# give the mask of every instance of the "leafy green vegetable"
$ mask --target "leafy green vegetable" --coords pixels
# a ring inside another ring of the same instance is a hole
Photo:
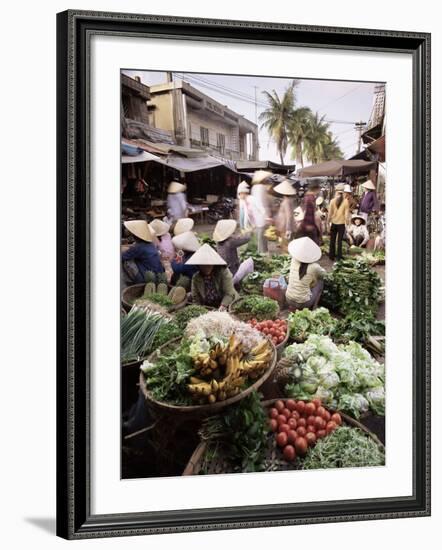
[[[146,378],[146,386],[154,398],[159,401],[177,405],[188,405],[192,404],[192,399],[186,387],[188,378],[195,373],[192,360],[189,354],[189,343],[183,342],[171,353],[162,354],[152,363],[145,361],[141,366]]]
[[[332,338],[336,341],[344,343],[345,342],[355,341],[362,343],[367,343],[372,336],[385,336],[385,322],[376,320],[372,314],[362,311],[357,312],[353,312],[345,317],[345,318],[336,323],[331,333]],[[378,350],[379,354],[383,352],[383,345],[381,343]]]
[[[199,241],[203,244],[209,244],[212,248],[216,248],[216,244],[217,244],[209,234],[203,232],[198,234]]]
[[[200,431],[201,438],[209,443],[209,450],[221,442],[226,455],[232,463],[237,471],[248,472],[261,471],[265,457],[268,430],[267,417],[261,403],[259,394],[255,391],[246,397],[236,406],[230,408],[221,415],[210,417],[205,420]]]
[[[385,400],[384,393],[385,371],[384,366],[378,362],[359,343],[351,342],[345,345],[336,345],[328,336],[311,335],[303,344],[293,344],[284,349],[284,357],[291,359],[291,365],[288,369],[289,381],[285,388],[285,392],[288,396],[298,399],[310,400],[318,396],[327,406],[347,412],[357,418],[370,409],[376,414],[385,414]],[[302,376],[301,381],[295,372],[298,366],[302,368]]]
[[[358,314],[361,318],[367,313],[372,315],[376,314],[380,297],[381,280],[378,274],[362,259],[349,258],[335,263],[332,271],[324,278],[324,290],[321,299],[321,303],[327,307],[336,311],[343,315]]]
[[[302,463],[302,469],[306,470],[315,469],[380,466],[385,464],[385,453],[375,441],[359,429],[345,426],[341,426],[325,438],[319,440],[315,447],[311,448],[306,457]]]
[[[164,307],[168,307],[173,305],[173,302],[169,297],[162,294],[156,293],[152,293],[154,294],[149,295],[148,300],[154,303],[156,303]]]
[[[175,321],[178,326],[182,329],[186,327],[188,322],[192,319],[208,312],[207,308],[203,306],[197,305],[190,305],[178,311],[175,315]]]
[[[298,342],[302,342],[306,340],[310,334],[328,335],[335,329],[337,321],[332,318],[328,309],[322,307],[314,310],[310,310],[306,308],[290,313],[288,320],[288,324],[291,338]]]
[[[232,313],[248,313],[260,320],[269,319],[274,319],[278,313],[279,309],[279,305],[276,301],[266,297],[254,295],[253,295],[242,298],[232,305]]]
[[[152,344],[152,350],[156,349],[170,341],[182,336],[182,330],[175,321],[170,321],[167,323],[162,325],[159,329],[156,335]]]

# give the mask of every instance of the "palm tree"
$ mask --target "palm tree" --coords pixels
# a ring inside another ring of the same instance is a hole
[[[311,118],[313,114],[310,108],[306,107],[300,107],[293,110],[288,125],[288,139],[289,143],[292,147],[292,152],[291,159],[295,158],[297,163],[304,167],[303,151],[305,138],[308,131]]]
[[[326,150],[328,145],[330,153],[331,132],[329,130],[329,124],[325,122],[325,116],[320,117],[317,112],[311,116],[309,121],[304,139],[304,144],[305,154],[312,164],[318,163],[324,160],[329,156]]]
[[[333,136],[332,132],[327,132],[327,139],[323,146],[323,161],[335,159],[343,159],[344,155],[341,149],[337,140]]]
[[[281,160],[281,164],[284,164],[284,157],[286,153],[288,145],[288,126],[295,104],[295,88],[299,82],[293,79],[281,99],[275,90],[270,93],[266,91],[261,92],[266,96],[268,107],[258,116],[262,123],[261,128],[266,128],[270,134],[271,138],[275,141],[279,155]]]

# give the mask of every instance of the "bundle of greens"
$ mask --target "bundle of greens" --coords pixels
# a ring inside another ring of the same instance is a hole
[[[385,464],[385,453],[375,441],[359,429],[345,426],[341,426],[325,438],[319,440],[315,446],[308,453],[306,457],[302,462],[302,469],[306,470],[315,469],[323,469],[353,467],[359,467],[380,466]]]
[[[204,232],[198,234],[199,242],[200,240],[201,244],[209,244],[212,248],[216,248],[216,244],[217,244],[209,234]]]
[[[202,440],[208,443],[208,452],[210,457],[211,452],[221,444],[225,455],[229,458],[235,471],[246,472],[262,471],[266,451],[268,427],[266,414],[261,403],[259,394],[255,391],[246,397],[236,406],[229,409],[221,415],[210,417],[205,420],[199,432]]]
[[[266,297],[255,295],[252,295],[245,297],[232,304],[231,309],[232,313],[237,314],[245,313],[259,320],[263,320],[274,319],[277,315],[279,311],[279,305],[276,301]]]
[[[121,359],[122,363],[127,363],[138,360],[146,356],[153,348],[154,341],[159,329],[168,321],[156,312],[137,308],[135,307],[125,316],[121,320]]]
[[[384,350],[384,344],[382,340],[378,340],[373,337],[385,337],[385,322],[376,320],[373,315],[356,313],[352,313],[336,323],[330,334],[335,341],[342,343],[346,343],[353,341],[361,343],[373,350],[376,353],[383,354]]]
[[[335,330],[337,322],[330,314],[328,309],[322,307],[314,310],[310,310],[306,308],[290,313],[288,320],[288,324],[290,332],[290,337],[297,342],[304,342],[310,334],[329,335]]]
[[[155,350],[161,346],[181,336],[182,336],[182,329],[176,322],[171,320],[161,326],[157,332],[152,344],[151,349]]]
[[[371,409],[375,414],[385,415],[385,395],[384,391],[385,377],[384,366],[378,362],[359,344],[354,342],[344,345],[337,345],[327,336],[310,335],[304,344],[293,344],[284,350],[284,356],[292,361],[287,373],[289,381],[285,388],[286,395],[295,398],[309,401],[316,397],[321,399],[323,403],[333,409],[344,411],[357,418]],[[303,376],[298,376],[300,369]]]
[[[327,307],[336,311],[343,315],[348,315],[354,313],[359,313],[361,317],[367,312],[375,315],[377,311],[380,296],[381,280],[378,274],[370,267],[366,261],[354,258],[342,260],[336,262],[331,272],[324,278],[324,289],[321,300],[321,303]]]
[[[247,275],[241,282],[241,294],[257,294],[262,293],[263,289],[263,285],[266,279],[269,278],[269,274],[265,272],[254,271]]]
[[[155,400],[176,405],[188,405],[192,404],[192,398],[187,389],[188,380],[195,372],[192,359],[189,353],[189,346],[188,342],[184,341],[170,353],[161,354],[154,363],[145,360],[141,368],[145,375],[146,385]]]
[[[175,322],[181,329],[185,329],[189,321],[194,318],[204,314],[208,312],[207,308],[203,306],[197,305],[190,305],[176,312],[175,317]]]

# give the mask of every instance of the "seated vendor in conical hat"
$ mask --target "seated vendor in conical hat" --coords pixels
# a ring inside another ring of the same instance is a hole
[[[216,249],[218,253],[226,262],[233,276],[236,274],[240,264],[238,253],[238,248],[248,242],[251,237],[251,232],[248,232],[243,235],[234,235],[237,228],[237,221],[232,219],[224,219],[218,221],[213,232],[213,239],[216,243]]]
[[[197,266],[198,270],[192,277],[191,290],[194,303],[210,307],[218,308],[224,311],[238,296],[234,287],[232,275],[226,264],[225,260],[208,244],[204,244],[194,253],[186,263],[189,266]]]

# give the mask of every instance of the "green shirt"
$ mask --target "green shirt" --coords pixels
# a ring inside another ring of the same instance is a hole
[[[219,295],[222,296],[220,306],[229,306],[238,296],[233,284],[233,280],[232,275],[229,269],[225,267],[215,267],[212,275],[214,279],[214,283]],[[199,271],[192,277],[191,290],[193,302],[197,304],[205,305],[205,286],[203,277]]]

